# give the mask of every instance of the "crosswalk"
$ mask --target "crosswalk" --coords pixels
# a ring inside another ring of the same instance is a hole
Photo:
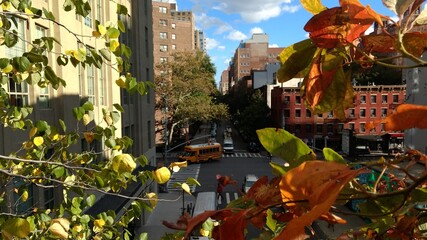
[[[223,153],[222,157],[232,158],[241,157],[250,158],[254,158],[267,157],[260,153],[256,153],[240,152],[234,152],[236,153],[224,154]]]
[[[218,206],[222,206],[224,207],[230,203],[230,202],[239,198],[239,193],[235,192],[224,192],[223,194],[224,198],[225,199],[223,199],[219,197],[218,200]]]
[[[167,184],[167,187],[168,191],[180,191],[183,189],[179,186],[175,186],[175,183],[182,183],[186,182],[187,178],[192,178],[197,179],[200,171],[200,164],[191,164],[186,167],[187,168],[182,168],[177,172],[172,173],[171,177]],[[196,185],[192,184],[194,185],[190,185],[190,189],[192,193],[195,191]]]

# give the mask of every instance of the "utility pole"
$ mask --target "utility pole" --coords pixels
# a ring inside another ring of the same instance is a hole
[[[167,157],[168,149],[167,151],[168,145],[168,139],[169,141],[168,132],[168,111],[167,98],[165,97],[163,98],[164,102],[164,106],[163,110],[164,118],[164,154],[164,159],[163,159],[165,164],[167,164]]]

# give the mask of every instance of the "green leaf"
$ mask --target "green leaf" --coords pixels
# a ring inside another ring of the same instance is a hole
[[[42,8],[44,14],[46,18],[54,21],[55,19],[55,18],[52,12],[44,8]]]
[[[86,203],[89,207],[93,206],[96,200],[96,198],[94,194],[89,195],[86,199]]]
[[[301,4],[306,10],[314,15],[315,15],[327,9],[322,3],[321,0],[300,0]]]
[[[273,217],[273,213],[269,208],[267,211],[267,219],[266,224],[269,229],[274,232],[276,231],[277,223],[277,219],[276,221]]]
[[[64,177],[65,171],[64,167],[60,166],[61,167],[56,167],[52,170],[52,174],[54,174],[56,178],[61,178],[63,175]]]
[[[103,186],[104,188],[104,181],[102,177],[98,176],[96,176],[95,179],[97,186],[98,187],[102,188]]]
[[[62,119],[60,119],[58,120],[61,127],[64,132],[66,132],[66,128],[67,130],[65,123]]]
[[[35,126],[39,132],[43,132],[47,131],[50,127],[48,123],[45,121],[39,120],[41,121],[37,121],[36,126]]]
[[[30,226],[29,222],[25,219],[21,218],[11,218],[4,222],[1,226],[2,231],[7,233],[18,238],[25,238],[29,235],[30,231]]]
[[[342,163],[346,163],[346,161],[340,154],[336,153],[333,149],[329,148],[324,148],[323,151],[324,157],[325,155],[325,160],[335,162]]]
[[[119,15],[126,15],[128,14],[128,10],[127,9],[124,5],[118,4],[117,5],[117,9],[116,13]]]
[[[148,240],[148,234],[146,233],[142,233],[138,236],[137,240]]]
[[[72,113],[73,111],[73,115],[79,122],[82,119],[85,113],[85,109],[81,107],[75,107],[77,108],[73,108]]]
[[[38,72],[33,72],[33,74],[32,72],[27,80],[28,83],[32,85],[34,85],[38,83],[41,79],[41,74]]]
[[[194,178],[190,177],[186,179],[187,183],[193,185],[201,186],[201,184]]]
[[[92,103],[88,101],[86,102],[82,105],[82,108],[86,111],[92,111],[94,110],[93,103]]]
[[[45,60],[46,56],[32,52],[28,52],[23,55],[28,58],[32,63],[36,63],[38,62],[42,63],[46,61]]]
[[[284,82],[289,80],[295,77],[299,73],[305,69],[310,66],[310,64],[317,49],[312,43],[311,39],[308,39],[294,44],[284,49],[279,55],[280,62],[282,63],[280,68],[277,73],[277,77],[279,82]]]
[[[13,32],[9,32],[9,31],[4,33],[4,44],[9,48],[13,47],[18,41],[19,40],[18,35],[16,30],[11,31]]]
[[[141,166],[144,166],[148,164],[148,160],[146,156],[144,155],[142,155],[134,159],[139,163],[140,163]]]
[[[256,131],[259,139],[264,148],[274,156],[278,156],[287,162],[291,168],[293,168],[299,165],[303,162],[307,160],[313,160],[312,154],[312,150],[300,139],[296,137],[292,134],[282,129],[276,128],[266,128],[264,129],[260,129]]]
[[[99,51],[102,57],[108,61],[111,61],[111,52],[108,50],[110,49],[104,48],[100,50]]]
[[[119,104],[115,103],[117,104],[112,105],[120,112],[124,112],[124,111],[123,107]]]
[[[287,168],[284,166],[283,165],[272,162],[269,163],[272,168],[272,171],[275,176],[282,176],[287,173]]]
[[[58,65],[62,66],[66,66],[68,63],[68,57],[62,55],[57,57],[57,61]]]
[[[111,28],[108,28],[107,32],[107,36],[110,38],[116,39],[117,38],[120,36],[120,31],[117,29],[113,27],[109,27]]]
[[[16,69],[20,72],[24,72],[26,71],[30,68],[31,64],[31,63],[27,57],[17,57],[13,58],[13,64],[15,68]]]
[[[9,65],[9,59],[7,58],[0,58],[0,69],[3,69]]]
[[[117,21],[118,27],[118,28],[121,32],[125,33],[123,32],[126,32],[126,28],[122,21],[120,20]]]
[[[110,148],[114,148],[116,146],[116,142],[114,138],[110,138],[106,140],[105,141],[105,145]]]
[[[50,66],[46,66],[45,68],[44,75],[46,79],[50,82],[53,88],[57,90],[59,87],[59,82],[58,78],[53,70]]]
[[[111,118],[112,116],[113,123],[118,123],[116,122],[120,121],[121,117],[120,119],[120,115],[119,113],[114,111],[114,112],[111,113]]]
[[[86,214],[82,216],[81,215],[80,221],[81,223],[86,224],[90,222],[90,216]]]

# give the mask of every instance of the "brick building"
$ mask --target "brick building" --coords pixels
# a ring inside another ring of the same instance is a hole
[[[314,114],[304,106],[299,87],[289,87],[285,88],[277,87],[272,90],[272,105],[271,109],[272,113],[272,118],[277,127],[283,128],[308,143],[314,143],[317,148],[321,148],[325,146],[340,149],[341,141],[341,134],[344,129],[352,129],[356,136],[371,135],[380,135],[385,134],[383,124],[369,132],[365,130],[366,123],[376,120],[380,120],[389,114],[400,104],[405,102],[406,85],[391,85],[389,86],[354,86],[356,96],[354,99],[355,107],[346,110],[347,122],[341,122],[335,118],[332,112],[321,114]]]

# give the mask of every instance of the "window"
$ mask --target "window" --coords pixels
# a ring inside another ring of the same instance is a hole
[[[19,83],[16,82],[13,75],[9,74],[8,92],[10,99],[10,104],[18,107],[29,106],[29,100],[28,85],[26,81],[22,81]],[[5,57],[11,58],[21,56],[25,52],[26,48],[26,43],[21,39],[25,39],[25,31],[27,22],[20,18],[16,18],[16,27],[13,23],[9,31],[16,30],[19,38],[18,42],[14,46],[10,48],[5,48]]]
[[[289,104],[290,100],[290,96],[285,96],[284,98],[284,102],[285,104]]]
[[[393,94],[393,103],[398,103],[399,101],[399,95],[395,94]]]
[[[98,89],[99,101],[99,105],[106,105],[105,98],[105,87],[104,80],[105,82],[104,75],[104,66],[102,66],[101,69],[98,70],[98,85],[99,91]]]
[[[160,51],[163,52],[167,52],[168,50],[168,45],[160,45]]]
[[[366,117],[366,109],[360,109],[360,117]]]
[[[316,133],[321,134],[323,133],[323,124],[316,124]]]
[[[311,111],[308,109],[306,109],[306,117],[310,118],[311,117],[312,117]]]
[[[333,112],[331,111],[332,112],[328,112],[328,116],[326,117],[330,118],[333,118]]]
[[[295,112],[295,117],[299,117],[297,118],[301,117],[301,110],[300,109],[296,109]]]
[[[388,96],[386,95],[382,95],[382,103],[385,104],[388,102]]]
[[[160,63],[167,63],[168,61],[167,62],[167,57],[160,57]]]
[[[49,101],[49,88],[48,86],[44,88],[39,88],[39,94],[37,98],[37,103],[40,109],[47,109],[51,108]],[[36,25],[35,30],[35,38],[38,39],[39,39],[48,35],[46,29],[38,25]],[[43,71],[39,74],[44,75]]]
[[[333,124],[327,124],[327,132],[329,133],[333,133]]]
[[[176,38],[176,34],[172,34],[171,37],[171,39],[175,40]]]
[[[171,24],[172,29],[175,29],[176,28],[176,24],[174,23]]]
[[[162,13],[166,14],[167,12],[167,8],[165,7],[159,7],[159,12]]]
[[[365,123],[360,123],[360,132],[362,132],[362,133],[366,131],[365,128]]]
[[[172,44],[172,46],[171,46],[173,50],[176,50],[176,44]]]
[[[301,125],[300,124],[296,124],[295,127],[295,133],[300,133],[301,131]]]
[[[284,112],[284,116],[285,118],[289,118],[290,116],[290,110],[289,109],[285,109]]]
[[[96,9],[97,10],[96,13],[96,20],[99,20],[97,21],[102,22],[102,10],[103,12],[102,0],[97,0]]]
[[[159,21],[159,25],[162,26],[167,26],[167,20],[164,19],[160,19]]]
[[[295,99],[296,104],[301,104],[301,97],[300,96],[296,96]]]
[[[381,123],[381,132],[385,132],[385,123]]]
[[[167,39],[168,37],[166,32],[160,32],[160,39]]]
[[[86,66],[87,72],[86,71],[87,81],[87,95],[88,101],[89,101],[94,104],[96,104],[95,101],[95,73],[93,64],[88,66]]]
[[[338,133],[342,133],[342,132],[344,128],[344,124],[343,123],[339,123],[338,126]]]
[[[376,116],[376,109],[375,108],[371,108],[370,113],[370,117],[375,118]]]
[[[93,25],[92,21],[93,20],[92,17],[93,19],[92,15],[93,13],[91,10],[89,13],[85,18],[84,24],[89,27],[92,27],[92,23]],[[92,5],[91,2],[93,0],[89,0],[89,4]]]
[[[366,96],[365,95],[361,95],[360,98],[360,102],[362,103],[366,103]]]
[[[305,128],[306,133],[310,134],[311,132],[312,134],[312,124],[307,124],[306,123]]]
[[[354,118],[355,116],[355,109],[354,108],[350,108],[349,111],[349,116],[350,118]]]
[[[349,123],[349,129],[351,130],[355,130],[355,124],[353,123]]]
[[[381,117],[386,117],[387,115],[387,108],[382,108],[381,111]]]
[[[376,95],[371,95],[371,104],[373,104],[377,102],[376,99],[377,101]]]
[[[319,118],[323,118],[323,117],[322,113],[318,113],[320,114],[317,114],[318,119]]]

